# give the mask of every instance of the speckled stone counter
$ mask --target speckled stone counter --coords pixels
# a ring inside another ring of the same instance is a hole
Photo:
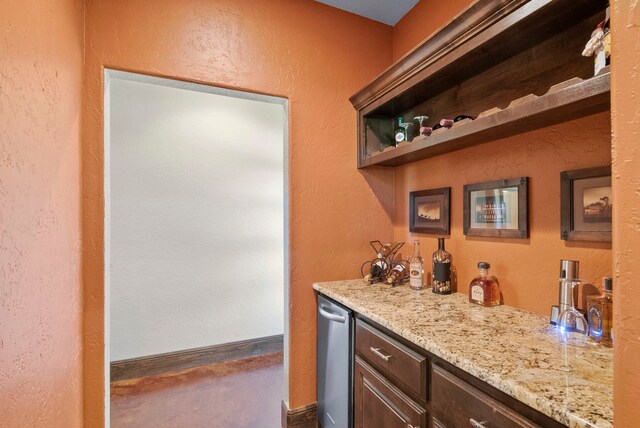
[[[466,296],[459,294],[443,296],[433,294],[429,289],[415,291],[404,285],[393,288],[383,284],[365,285],[360,279],[313,284],[313,288],[383,326],[420,347],[460,368],[535,409],[570,427],[613,427],[613,354],[611,349],[594,345],[582,348],[560,344],[546,317],[506,306],[487,308],[470,304]]]

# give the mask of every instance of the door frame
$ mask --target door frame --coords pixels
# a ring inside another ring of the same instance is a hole
[[[83,256],[91,259],[91,266],[99,266],[102,270],[102,284],[92,281],[94,287],[102,287],[102,302],[101,307],[103,315],[101,319],[93,317],[87,319],[87,308],[85,299],[85,348],[88,340],[94,340],[102,335],[101,345],[96,349],[95,342],[89,348],[89,353],[85,352],[84,359],[85,364],[92,360],[91,355],[100,354],[103,367],[102,376],[104,403],[104,427],[110,427],[110,281],[109,272],[111,243],[110,238],[110,179],[110,79],[116,78],[160,85],[164,86],[280,105],[283,107],[283,205],[283,227],[284,233],[283,242],[284,264],[283,268],[284,278],[283,290],[284,296],[284,312],[283,316],[284,332],[284,384],[283,399],[288,403],[289,385],[289,296],[290,280],[289,197],[289,102],[288,98],[226,88],[200,82],[194,82],[173,77],[158,76],[104,67],[103,76],[103,122],[102,167],[100,173],[102,180],[102,195],[100,199],[102,215],[97,218],[93,216],[92,221],[102,221],[102,244],[100,250]],[[94,215],[84,207],[84,217]],[[87,171],[87,163],[85,159],[85,173],[96,173],[96,171]],[[91,379],[99,383],[100,379]],[[85,381],[89,378],[85,374]]]

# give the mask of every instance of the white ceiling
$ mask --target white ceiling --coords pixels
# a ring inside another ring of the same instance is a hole
[[[393,26],[420,0],[316,0],[316,1],[359,15]]]

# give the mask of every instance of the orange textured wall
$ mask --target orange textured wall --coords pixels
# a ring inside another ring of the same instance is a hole
[[[408,217],[409,192],[440,187],[451,187],[451,234],[446,246],[453,255],[458,278],[458,292],[467,293],[469,283],[477,274],[477,262],[481,260],[491,262],[493,274],[499,278],[505,304],[547,315],[551,305],[558,303],[557,276],[559,272],[559,259],[566,258],[581,260],[581,277],[599,285],[602,277],[612,274],[611,243],[561,242],[559,235],[560,171],[605,165],[611,162],[611,135],[609,114],[601,114],[586,118],[402,166],[395,169],[394,200],[394,239],[410,241],[420,238],[423,256],[430,256],[437,246],[436,237],[419,234],[409,234]],[[462,230],[463,185],[520,176],[530,176],[530,238],[526,240],[505,240],[464,236]],[[401,57],[470,4],[469,0],[459,0],[443,3],[421,0],[394,29],[394,57]],[[532,280],[532,262],[539,274]]]
[[[82,427],[82,344],[80,247],[80,150],[83,67],[83,2],[79,0],[3,0],[0,4],[0,427]]]
[[[410,242],[414,239],[420,239],[423,257],[430,256],[437,246],[436,237],[422,234],[410,234],[408,224],[409,192],[440,187],[451,187],[451,234],[446,243],[447,249],[453,254],[458,280],[458,292],[467,294],[469,282],[477,275],[477,261],[490,262],[492,272],[499,278],[505,304],[548,315],[551,305],[558,303],[558,288],[559,260],[563,258],[579,260],[581,264],[581,277],[599,285],[602,277],[612,274],[611,244],[561,241],[560,236],[560,171],[604,165],[610,163],[610,116],[605,113],[574,121],[417,162],[396,168],[395,179],[395,208],[394,239]],[[462,230],[463,185],[468,184],[515,177],[530,176],[529,191],[530,238],[522,240],[475,237],[465,237]]]
[[[99,426],[103,418],[103,262],[103,66],[150,74],[166,76],[286,97],[289,101],[290,247],[291,258],[290,321],[290,362],[289,407],[295,408],[315,401],[315,300],[311,285],[315,281],[357,277],[358,268],[354,262],[370,256],[367,241],[374,238],[392,239],[391,172],[357,172],[355,159],[356,117],[348,98],[391,63],[391,28],[312,1],[286,0],[252,1],[248,0],[186,1],[154,0],[95,0],[87,3],[86,102],[86,147],[84,156],[85,236],[85,356],[86,426]]]
[[[473,2],[470,0],[449,0],[444,2],[435,0],[421,0],[393,27],[393,61],[395,62],[415,47],[434,32],[446,24],[469,5]]]
[[[614,211],[614,224],[613,247],[615,262],[614,297],[614,415],[616,427],[635,427],[640,419],[640,367],[638,363],[640,356],[640,315],[637,308],[640,301],[640,288],[637,283],[640,276],[640,144],[640,14],[640,3],[628,0],[612,1],[612,117],[613,139],[613,197],[618,209]]]

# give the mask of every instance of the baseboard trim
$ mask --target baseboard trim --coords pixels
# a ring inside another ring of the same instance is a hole
[[[266,337],[210,346],[123,360],[115,361],[110,363],[110,378],[111,382],[174,371],[231,360],[240,359],[263,354],[283,351],[283,335],[275,335]]]
[[[282,401],[281,422],[282,428],[318,428],[317,419],[317,404],[313,403],[305,406],[294,409],[289,409],[286,403]]]

